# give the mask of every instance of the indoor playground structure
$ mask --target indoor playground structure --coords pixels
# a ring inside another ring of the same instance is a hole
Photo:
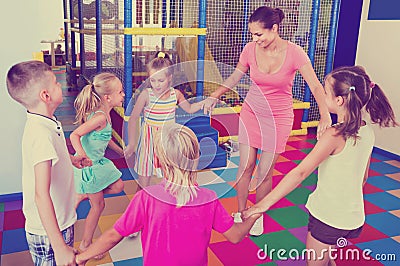
[[[135,98],[146,85],[145,81],[147,77],[145,66],[158,50],[169,54],[176,65],[174,74],[174,87],[181,90],[186,97],[196,97],[195,100],[207,96],[231,74],[238,61],[241,50],[251,39],[247,26],[248,19],[253,10],[262,5],[267,5],[280,8],[286,13],[280,29],[281,38],[289,40],[303,47],[308,54],[320,81],[332,69],[340,0],[227,0],[223,1],[207,0],[64,0],[64,18],[66,59],[70,64],[71,73],[77,72],[89,78],[99,71],[113,72],[123,81],[126,97],[124,109],[116,110],[112,121],[121,121],[113,124],[115,138],[122,144],[122,126],[128,119]],[[226,165],[226,153],[217,145],[235,138],[238,133],[238,115],[250,83],[249,78],[244,78],[232,92],[226,94],[211,116],[204,117],[200,113],[189,115],[178,109],[176,121],[185,124],[194,130],[199,139],[203,161],[201,168],[220,167]],[[293,126],[292,135],[307,135],[307,128],[317,125],[319,118],[318,109],[309,89],[299,74],[295,79],[293,88],[295,120]],[[204,159],[208,153],[218,154],[212,160]]]

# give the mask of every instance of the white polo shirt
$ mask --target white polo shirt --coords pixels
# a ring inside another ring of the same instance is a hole
[[[41,115],[28,112],[22,142],[22,178],[23,200],[23,212],[26,218],[25,229],[27,232],[38,235],[46,235],[46,232],[42,224],[35,201],[35,182],[34,165],[48,160],[52,161],[50,190],[50,194],[54,207],[57,221],[61,231],[69,227],[75,223],[76,219],[76,212],[74,208],[74,190],[73,167],[69,156],[63,131],[59,121]]]

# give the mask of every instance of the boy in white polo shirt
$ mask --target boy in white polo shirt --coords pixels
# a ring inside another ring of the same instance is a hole
[[[12,98],[27,108],[27,117],[22,142],[22,164],[23,210],[26,220],[25,228],[28,245],[35,265],[75,265],[75,252],[73,248],[74,236],[74,224],[76,220],[76,214],[74,206],[75,195],[73,180],[73,168],[71,163],[80,168],[88,162],[82,157],[76,157],[69,155],[61,125],[54,117],[54,111],[62,102],[62,94],[61,85],[56,81],[56,77],[47,64],[39,61],[29,61],[17,64],[11,67],[7,74],[7,89]]]

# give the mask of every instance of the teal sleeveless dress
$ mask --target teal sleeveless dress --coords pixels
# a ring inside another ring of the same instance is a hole
[[[93,162],[92,166],[79,169],[74,167],[74,172],[75,188],[77,193],[82,194],[88,193],[91,194],[99,192],[103,190],[120,178],[122,174],[115,166],[112,161],[104,157],[105,151],[112,136],[112,125],[107,121],[106,127],[98,131],[95,130],[81,137],[81,144],[87,155]],[[98,111],[89,115],[89,120],[95,113],[103,111]]]

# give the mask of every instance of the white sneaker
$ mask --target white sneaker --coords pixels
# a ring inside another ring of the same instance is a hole
[[[264,229],[263,226],[263,215],[256,220],[256,221],[252,227],[249,233],[250,235],[255,236],[261,236],[259,235],[263,234]]]
[[[134,238],[138,236],[139,235],[139,231],[134,233],[133,233],[128,236],[130,238]]]
[[[234,219],[234,223],[241,223],[243,222],[241,217],[241,213],[239,212],[235,213],[233,213],[232,216]]]

